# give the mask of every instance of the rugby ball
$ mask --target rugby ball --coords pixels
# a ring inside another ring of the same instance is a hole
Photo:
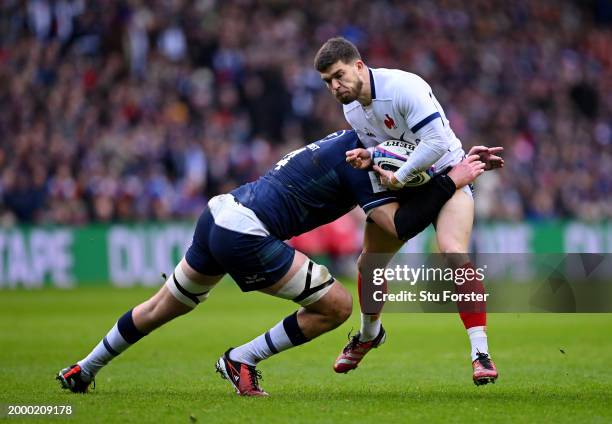
[[[373,153],[373,163],[383,169],[394,172],[401,167],[410,155],[416,146],[412,143],[399,140],[388,140],[375,147]],[[426,172],[421,172],[412,179],[407,182],[403,187],[411,187],[423,185],[431,179],[432,170],[431,169]]]

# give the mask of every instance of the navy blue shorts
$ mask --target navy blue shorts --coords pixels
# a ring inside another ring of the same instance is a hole
[[[187,263],[198,272],[205,275],[218,275],[228,273],[236,282],[242,291],[249,291],[258,290],[272,285],[279,281],[289,270],[293,261],[295,250],[284,242],[272,236],[264,237],[232,231],[216,225],[210,211],[207,207],[199,218],[195,231],[192,243],[185,256]]]

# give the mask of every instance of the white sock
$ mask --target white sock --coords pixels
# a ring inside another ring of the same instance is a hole
[[[379,316],[368,315],[361,313],[361,322],[360,335],[359,340],[363,342],[372,340],[377,337],[380,331],[381,327],[381,321]]]
[[[477,353],[484,353],[488,354],[488,345],[486,331],[486,326],[475,326],[477,327],[472,327],[467,330],[471,345],[471,355],[472,361],[477,360]]]
[[[231,350],[229,359],[255,366],[260,361],[268,358],[273,355],[281,352],[309,341],[303,334],[298,325],[296,312],[278,323],[268,331],[245,344]]]
[[[132,309],[122,316],[101,341],[94,348],[87,357],[77,362],[85,373],[90,377],[94,377],[100,369],[109,363],[110,361],[146,335],[138,330],[135,326],[132,317]]]
[[[78,363],[85,372],[91,376],[95,376],[99,370],[114,358],[117,354],[122,352],[131,345],[125,341],[119,332],[116,323],[101,342],[100,341],[87,357],[78,362]]]

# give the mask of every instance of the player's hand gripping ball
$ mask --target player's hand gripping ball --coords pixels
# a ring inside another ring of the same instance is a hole
[[[381,169],[394,172],[401,167],[410,155],[416,146],[414,144],[398,140],[388,140],[375,147],[373,153],[373,163],[381,168]],[[432,169],[425,172],[420,172],[415,177],[404,184],[404,187],[411,187],[423,185],[431,179]]]

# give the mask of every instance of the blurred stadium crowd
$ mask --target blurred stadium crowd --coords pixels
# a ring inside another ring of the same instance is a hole
[[[357,43],[368,66],[397,67],[419,74],[432,85],[464,147],[478,144],[506,146],[506,167],[503,172],[489,173],[478,182],[478,217],[510,220],[564,218],[599,220],[612,218],[612,7],[609,1],[479,0],[410,1],[246,0],[98,0],[5,0],[0,3],[0,215],[1,224],[50,223],[70,224],[147,219],[191,218],[198,215],[209,197],[256,178],[284,153],[346,126],[339,105],[326,91],[312,65],[314,53],[327,38],[340,34]]]

